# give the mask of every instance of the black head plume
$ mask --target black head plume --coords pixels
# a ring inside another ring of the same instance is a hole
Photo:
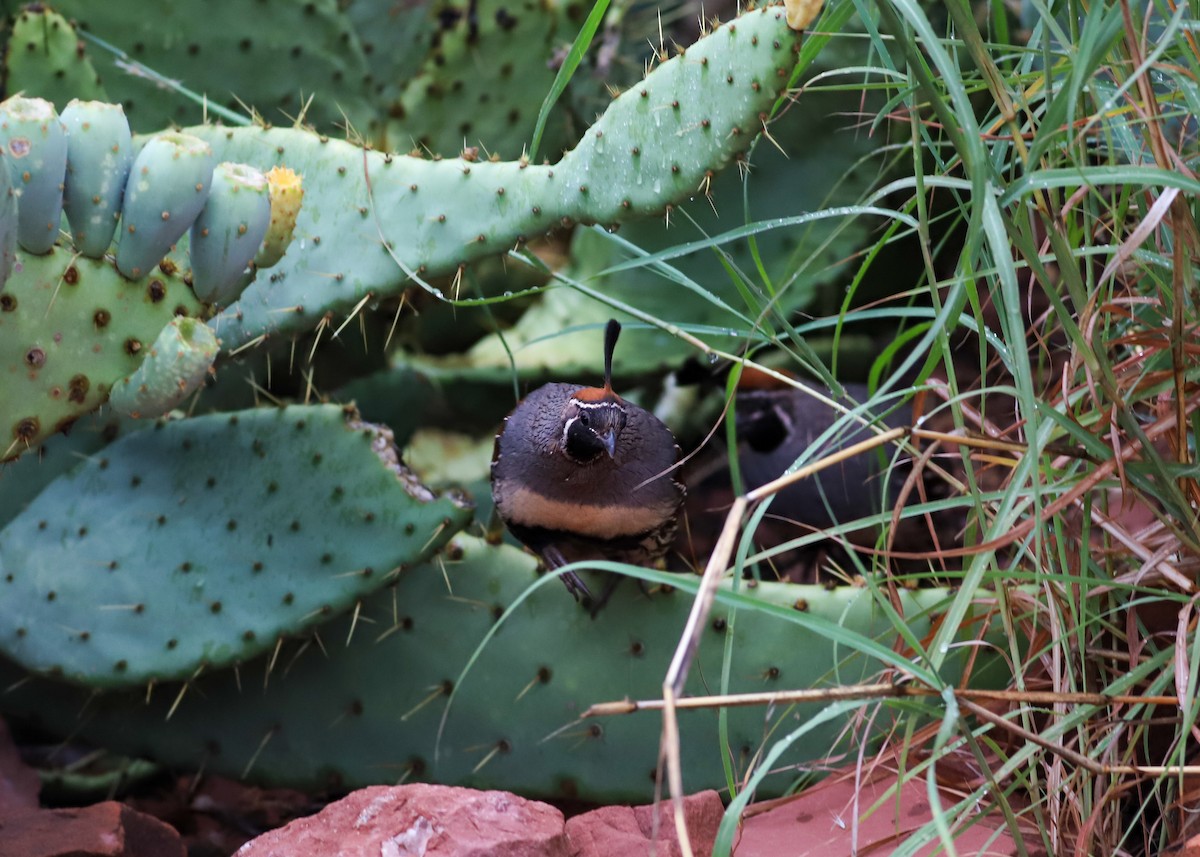
[[[621,330],[621,324],[614,319],[610,319],[606,326],[604,348],[604,390],[612,393],[612,358]]]

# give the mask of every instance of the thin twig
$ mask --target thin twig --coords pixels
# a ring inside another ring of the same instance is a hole
[[[674,699],[672,705],[677,710],[792,704],[878,698],[940,697],[942,691],[917,684],[887,682],[800,690],[686,697]],[[954,690],[960,700],[989,701],[1043,705],[1065,704],[1072,705],[1156,705],[1179,706],[1179,696],[1042,691],[994,690],[966,688]],[[664,699],[652,700],[626,700],[594,704],[582,713],[581,718],[627,714],[643,711],[663,710],[667,705]]]

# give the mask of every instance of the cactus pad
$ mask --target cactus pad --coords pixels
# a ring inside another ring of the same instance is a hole
[[[397,570],[426,557],[468,520],[471,509],[450,499],[437,499],[400,464],[387,430],[359,422],[354,412],[333,406],[294,407],[198,417],[128,434],[53,483],[0,532],[0,647],[28,668],[101,687],[192,676],[199,668],[229,665],[274,647],[277,639],[347,609],[361,597],[393,580]]]
[[[93,260],[56,247],[43,256],[19,255],[0,302],[0,461],[17,456],[105,402],[113,383],[137,370],[146,349],[175,315],[198,316],[203,309],[180,278],[163,274],[132,283],[121,276],[109,260]]]
[[[259,279],[219,317],[218,331],[231,350],[263,335],[311,328],[327,311],[347,311],[366,297],[399,293],[410,275],[452,274],[461,264],[506,250],[565,221],[608,222],[660,211],[669,203],[702,192],[708,177],[748,147],[789,77],[798,37],[785,26],[783,7],[770,7],[745,14],[698,41],[683,55],[663,62],[641,82],[617,98],[577,147],[552,166],[481,162],[459,158],[436,161],[373,152],[298,130],[195,128],[188,131],[210,141],[218,157],[265,169],[283,163],[306,175],[306,196],[292,248],[270,277]]]
[[[42,4],[31,3],[23,6],[12,21],[12,29],[4,62],[7,73],[5,83],[7,92],[39,97],[52,101],[61,112],[71,98],[102,99],[106,97],[98,75],[73,26],[64,16]]]
[[[508,618],[464,679],[462,668],[501,612],[535,580],[535,559],[520,551],[459,535],[441,555],[400,575],[393,591],[383,590],[364,602],[359,613],[319,629],[323,650],[300,642],[283,646],[273,670],[265,658],[231,673],[195,680],[168,721],[165,716],[176,694],[162,688],[149,706],[140,694],[47,697],[52,685],[42,681],[0,697],[0,708],[37,711],[43,724],[63,733],[79,728],[75,712],[86,700],[91,717],[81,734],[117,752],[143,754],[170,764],[196,766],[292,787],[354,787],[409,778],[511,790],[530,795],[600,801],[651,799],[662,723],[657,712],[577,722],[580,713],[596,702],[656,697],[693,598],[681,592],[648,595],[626,582],[595,620],[566,597],[557,582],[547,580]],[[730,692],[829,686],[869,678],[881,665],[813,630],[814,623],[832,623],[890,646],[889,620],[864,589],[762,584],[752,594],[785,618],[742,608],[732,629],[727,606],[715,606],[687,690],[694,695],[715,689],[727,634],[734,633]],[[684,779],[690,790],[725,785],[715,710],[681,713]],[[742,773],[772,727],[785,729],[821,708],[811,705],[785,709],[743,708],[729,710],[729,738],[735,771]],[[931,611],[945,601],[944,591],[927,590],[899,595],[914,635],[927,634]],[[847,724],[838,721],[818,728],[780,763],[800,763],[829,753]],[[439,744],[437,734],[449,692],[461,680]],[[764,788],[775,792],[791,780],[786,776]]]

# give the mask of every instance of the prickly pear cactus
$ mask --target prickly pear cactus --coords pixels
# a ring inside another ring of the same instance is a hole
[[[222,339],[231,350],[257,338],[308,329],[327,313],[348,311],[369,295],[376,298],[399,292],[412,278],[451,273],[464,263],[502,251],[565,222],[609,222],[660,211],[669,203],[703,192],[709,177],[749,146],[788,78],[799,36],[787,28],[782,7],[770,7],[742,15],[655,68],[644,80],[618,97],[577,146],[552,167],[515,162],[490,163],[458,158],[435,161],[373,152],[297,130],[193,128],[187,132],[208,140],[218,158],[250,164],[261,170],[284,163],[306,176],[306,198],[292,248],[270,277],[257,280],[216,322]]]
[[[554,81],[556,69],[551,61],[559,44],[570,44],[581,22],[569,18],[563,5],[549,0],[478,0],[470,13],[442,18],[432,49],[418,72],[405,86],[393,114],[399,117],[387,123],[385,139],[389,147],[402,152],[412,149],[438,155],[456,155],[466,146],[509,161],[522,155],[531,138],[542,99]],[[554,116],[540,150],[556,160],[569,139],[561,109]]]
[[[174,125],[194,124],[204,120],[206,105],[203,100],[191,101],[162,83],[179,80],[211,103],[242,113],[243,105],[251,105],[270,122],[287,121],[303,115],[305,120],[329,131],[345,123],[364,128],[372,115],[370,97],[372,83],[363,50],[337,0],[272,0],[250,3],[240,0],[186,0],[156,5],[151,15],[142,5],[125,1],[55,0],[54,7],[89,32],[126,53],[118,56],[93,46],[88,50],[112,100],[122,103],[136,132],[149,133]],[[161,80],[145,74],[129,73],[128,63],[132,60],[163,76]],[[318,91],[324,95],[305,106],[307,97]]]
[[[527,554],[460,535],[434,560],[402,572],[394,588],[366,598],[357,614],[319,629],[323,650],[308,645],[283,674],[281,665],[305,644],[287,645],[278,657],[243,665],[239,677],[229,673],[198,678],[169,719],[165,716],[177,693],[159,691],[147,705],[143,693],[91,697],[38,681],[0,695],[0,706],[11,712],[28,711],[41,700],[40,722],[62,732],[81,728],[75,714],[87,702],[89,715],[81,734],[105,747],[178,765],[197,765],[269,783],[344,788],[413,778],[516,791],[522,794],[596,801],[651,799],[662,723],[657,713],[581,721],[578,716],[595,702],[657,697],[692,599],[682,592],[648,595],[626,582],[596,619],[566,600],[558,582],[546,581],[509,617],[465,676],[466,662],[505,609],[535,580],[535,561]],[[881,664],[813,631],[815,624],[831,624],[890,645],[889,623],[867,590],[761,584],[752,594],[774,614],[740,609],[731,631],[728,606],[717,604],[703,638],[689,693],[705,693],[720,674],[726,635],[734,633],[731,692],[852,683],[872,675]],[[725,785],[715,710],[680,714],[682,746],[701,750],[684,754],[684,778],[689,790]],[[736,772],[743,771],[771,728],[799,722],[811,707],[782,710],[743,708],[729,711],[729,744]],[[944,592],[901,592],[903,608],[915,636],[923,636]],[[835,747],[844,722],[820,727],[782,763],[802,763]],[[451,690],[456,692],[438,740]]]
[[[14,17],[4,58],[6,91],[12,94],[20,93],[49,100],[61,111],[72,98],[104,100],[106,95],[98,75],[73,26],[62,14],[40,3],[31,3],[24,6]]]
[[[120,276],[109,259],[88,259],[60,246],[41,256],[19,255],[16,268],[0,298],[0,427],[0,460],[15,457],[105,402],[114,382],[134,372],[163,327],[175,316],[199,317],[204,309],[180,277],[159,272],[134,283]]]
[[[37,452],[0,465],[0,530],[58,477],[78,465],[81,460],[98,452],[125,432],[144,428],[146,424],[105,411],[94,411],[76,420],[69,433],[60,433],[49,438],[38,448]]]
[[[103,688],[192,676],[199,668],[220,668],[274,647],[279,637],[328,619],[394,579],[400,570],[427,557],[470,518],[470,506],[449,498],[437,499],[402,466],[387,430],[358,421],[355,412],[332,406],[298,406],[192,418],[130,433],[52,483],[0,533],[0,648],[32,670]]]

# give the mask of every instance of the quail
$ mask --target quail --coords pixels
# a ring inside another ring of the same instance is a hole
[[[494,446],[491,477],[496,509],[512,534],[541,557],[550,569],[583,560],[609,560],[647,566],[663,560],[673,540],[685,489],[673,476],[680,452],[672,432],[650,412],[621,398],[612,388],[612,357],[620,331],[619,323],[611,319],[605,331],[603,387],[551,382],[528,394],[505,420]],[[592,596],[580,577],[568,572],[562,578],[576,599]]]
[[[842,415],[822,401],[786,385],[747,373],[738,388],[736,406],[736,428],[739,441],[739,463],[748,491],[781,476]],[[895,502],[901,479],[895,471],[885,479],[877,453],[863,453],[779,491],[772,505],[772,513],[820,530],[879,511],[884,502]],[[872,432],[855,424],[828,442],[822,454],[832,453],[869,438]],[[842,403],[850,408],[870,397],[867,385],[848,383],[843,385],[848,398]],[[911,407],[905,406],[883,417],[886,425],[903,426],[911,419]]]

